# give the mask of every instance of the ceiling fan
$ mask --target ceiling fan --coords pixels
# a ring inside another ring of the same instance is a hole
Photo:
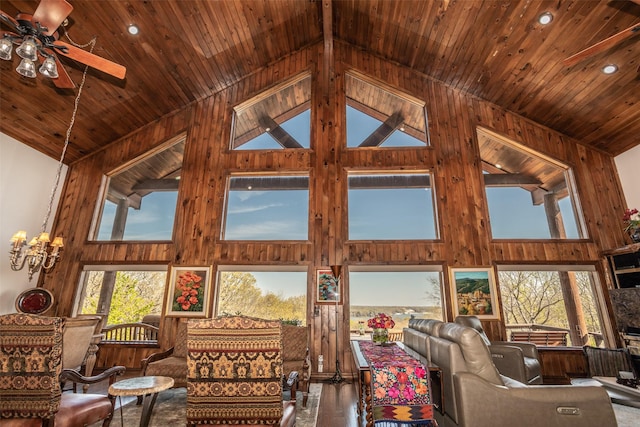
[[[59,34],[58,29],[73,10],[73,6],[65,0],[41,0],[33,15],[19,12],[14,19],[0,9],[0,23],[9,28],[12,32],[4,32],[0,44],[0,59],[11,60],[11,50],[13,44],[20,45],[15,51],[23,60],[17,70],[20,74],[30,77],[35,77],[35,65],[38,60],[42,59],[42,65],[39,70],[43,74],[51,78],[56,87],[67,89],[76,87],[58,58],[59,54],[123,80],[127,71],[125,67],[84,50],[71,44],[59,40]]]
[[[605,51],[611,48],[632,36],[640,33],[640,21],[634,25],[620,32],[615,34],[610,37],[595,44],[567,58],[563,62],[564,65],[569,67],[574,65],[583,60]],[[639,5],[640,5],[640,0],[629,0]],[[640,68],[638,70],[640,73]]]

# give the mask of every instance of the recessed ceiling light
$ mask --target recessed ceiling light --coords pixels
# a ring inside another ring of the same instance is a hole
[[[498,163],[496,163],[495,166],[497,169],[501,169],[502,167],[502,165]]]
[[[139,32],[139,28],[134,24],[130,24],[128,28],[128,32],[132,35],[137,35]]]
[[[607,64],[609,65],[605,65],[602,69],[602,72],[605,74],[613,74],[617,72],[618,70],[618,69],[617,65],[613,64]]]
[[[553,15],[549,12],[545,12],[538,17],[538,22],[543,25],[546,25],[550,23],[553,19]]]

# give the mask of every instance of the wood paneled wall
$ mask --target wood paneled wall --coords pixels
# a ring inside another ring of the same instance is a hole
[[[335,41],[331,79],[321,79],[324,55],[320,44],[291,55],[235,85],[111,144],[106,150],[71,164],[53,232],[65,236],[65,252],[55,271],[41,276],[42,285],[54,292],[59,316],[71,313],[81,271],[84,264],[129,264],[134,263],[240,265],[254,264],[307,265],[309,295],[313,295],[315,268],[336,264],[349,265],[393,264],[404,265],[428,264],[446,267],[555,263],[595,265],[606,284],[599,252],[626,244],[616,213],[622,211],[623,197],[612,158],[523,118],[450,88],[426,76]],[[590,238],[585,240],[541,241],[491,240],[475,127],[483,126],[572,166]],[[173,242],[91,242],[87,241],[104,174],[183,131],[187,134]],[[347,242],[346,205],[346,170],[428,170],[433,174],[441,239],[434,241]],[[245,171],[301,171],[310,174],[309,242],[284,242],[231,242],[219,241],[226,177],[230,172]],[[344,74],[350,67],[426,101],[431,144],[428,148],[372,149],[346,150],[343,145],[346,131]],[[312,150],[253,152],[228,150],[233,107],[282,80],[307,70],[312,72]],[[343,274],[344,304],[337,307],[338,326],[334,305],[315,305],[309,297],[306,319],[312,324],[312,358],[324,354],[325,372],[332,372],[335,365],[336,333],[343,372],[351,372],[348,333],[348,274]],[[178,319],[167,318],[161,325],[161,348],[172,344]],[[506,338],[502,321],[485,322],[485,328],[492,339]],[[449,280],[446,276],[444,294],[447,318],[451,320]]]

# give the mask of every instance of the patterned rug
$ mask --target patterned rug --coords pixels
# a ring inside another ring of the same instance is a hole
[[[156,401],[153,411],[149,427],[167,427],[168,425],[179,426],[184,425],[186,416],[186,388],[178,388],[160,392]],[[322,388],[322,384],[318,383],[311,383],[307,406],[306,408],[302,408],[302,394],[297,392],[296,427],[315,427],[316,423]],[[135,398],[133,401],[124,405],[122,413],[123,422],[121,422],[121,413],[118,408],[115,413],[110,427],[134,427],[138,426],[141,415],[142,405],[135,405]],[[91,427],[100,427],[101,423],[90,426]],[[118,399],[116,403],[118,406]]]

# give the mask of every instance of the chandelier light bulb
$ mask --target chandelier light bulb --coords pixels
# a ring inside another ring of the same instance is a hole
[[[26,37],[23,42],[16,50],[16,52],[21,58],[26,59],[33,61],[37,61],[37,46],[35,40],[31,37]]]
[[[11,60],[12,56],[12,40],[7,35],[0,40],[0,59],[7,60]]]
[[[30,59],[24,58],[16,69],[16,71],[20,74],[25,77],[34,78],[36,77],[36,73],[35,66],[34,62]]]
[[[58,78],[59,76],[56,63],[54,57],[47,57],[43,62],[43,63],[39,70],[40,73],[50,78]]]

